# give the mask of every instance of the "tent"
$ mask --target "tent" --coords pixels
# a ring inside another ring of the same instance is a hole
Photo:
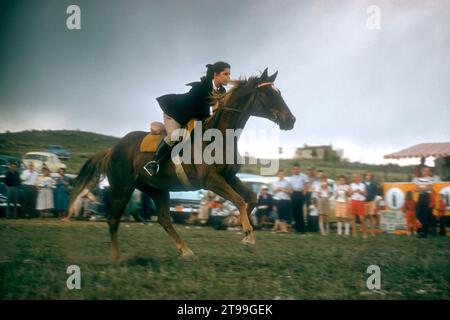
[[[421,143],[405,149],[384,156],[385,159],[419,158],[423,159],[421,160],[423,165],[425,158],[430,157],[436,158],[435,163],[438,174],[445,180],[450,180],[450,142],[444,142],[442,143]]]

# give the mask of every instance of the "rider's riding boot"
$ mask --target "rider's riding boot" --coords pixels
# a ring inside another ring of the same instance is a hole
[[[162,160],[168,155],[172,147],[168,144],[166,143],[164,139],[159,143],[159,144],[155,153],[152,161],[148,162],[144,167],[144,168],[150,176],[152,176],[156,175],[159,171],[159,165]]]

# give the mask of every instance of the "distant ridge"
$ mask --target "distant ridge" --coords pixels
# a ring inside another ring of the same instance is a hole
[[[31,151],[45,151],[48,145],[60,145],[70,151],[72,157],[69,161],[65,161],[68,173],[77,173],[87,159],[99,151],[113,146],[118,142],[120,138],[102,134],[77,130],[26,130],[28,131],[0,133],[0,155],[10,155],[21,157]],[[412,168],[408,167],[401,167],[393,164],[385,165],[375,165],[360,163],[353,163],[342,161],[336,162],[313,160],[283,159],[279,159],[280,168],[290,170],[293,163],[300,163],[304,171],[309,167],[313,166],[317,169],[323,169],[329,178],[336,179],[339,174],[348,175],[353,172],[363,173],[367,171],[374,172],[378,181],[381,179],[388,181],[403,181],[408,180],[413,172]],[[260,172],[259,165],[254,165],[244,164],[241,169],[241,172],[258,174]]]

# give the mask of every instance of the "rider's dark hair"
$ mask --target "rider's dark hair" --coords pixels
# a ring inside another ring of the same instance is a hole
[[[227,68],[231,68],[229,64],[225,62],[221,61],[218,61],[213,64],[207,64],[206,66],[207,70],[206,72],[206,76],[202,77],[202,80],[212,80],[214,76],[215,73],[219,73],[226,69]]]

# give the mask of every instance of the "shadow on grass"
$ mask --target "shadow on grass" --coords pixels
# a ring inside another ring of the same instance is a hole
[[[165,263],[164,262],[157,258],[145,255],[137,254],[131,254],[133,255],[128,255],[121,258],[121,260],[117,263],[121,266],[127,266],[131,267],[136,266],[150,267],[152,271],[157,272],[157,273],[161,272],[161,263]]]

